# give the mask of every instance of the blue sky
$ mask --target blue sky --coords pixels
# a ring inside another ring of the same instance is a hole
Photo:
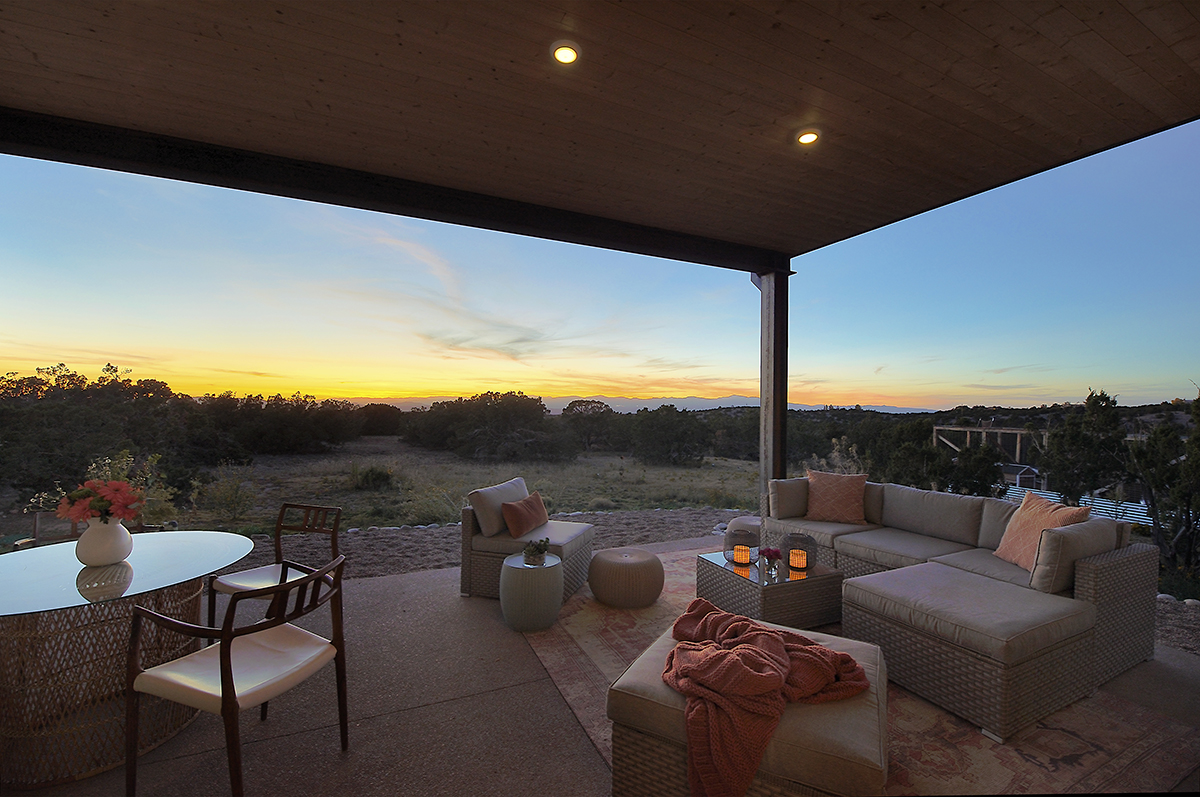
[[[487,390],[522,390],[531,395],[694,396],[757,395],[758,294],[745,273],[298,201],[0,155],[0,282],[6,300],[0,322],[0,368],[25,374],[60,361],[94,379],[107,361],[194,395],[223,392],[370,398],[469,395]],[[943,408],[964,404],[1023,406],[1082,400],[1091,386],[1117,395],[1123,405],[1195,396],[1190,380],[1200,381],[1200,344],[1194,321],[1200,286],[1200,124],[1193,123],[799,257],[790,282],[789,399],[795,403]]]

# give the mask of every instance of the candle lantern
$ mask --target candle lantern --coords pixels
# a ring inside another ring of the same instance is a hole
[[[816,540],[809,535],[797,532],[787,532],[783,536],[780,546],[781,556],[791,570],[807,570],[815,563],[814,556],[816,549]]]
[[[741,523],[736,519],[730,522],[724,537],[724,556],[727,561],[739,566],[755,563],[759,557],[760,537],[758,529],[753,527],[748,523]]]

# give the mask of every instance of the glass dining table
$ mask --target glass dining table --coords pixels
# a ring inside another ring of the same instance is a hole
[[[124,763],[125,677],[132,607],[136,604],[187,622],[200,623],[203,577],[239,561],[253,549],[253,542],[242,535],[213,531],[172,531],[133,534],[133,550],[124,562],[102,567],[83,567],[75,557],[73,540],[0,555],[0,790],[35,788],[86,777]],[[197,714],[192,708],[144,696],[141,702],[140,746],[142,753],[171,737]],[[148,667],[176,658],[196,648],[197,641],[151,626],[143,633],[142,666]]]

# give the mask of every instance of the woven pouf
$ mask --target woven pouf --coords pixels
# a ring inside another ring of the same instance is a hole
[[[588,581],[592,592],[598,601],[612,607],[629,609],[649,606],[655,602],[661,593],[664,583],[664,572],[662,563],[655,554],[639,548],[621,548],[598,551],[591,560]]]

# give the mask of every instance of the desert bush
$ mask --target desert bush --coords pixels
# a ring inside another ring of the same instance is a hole
[[[635,414],[637,436],[634,446],[634,454],[641,461],[649,464],[681,466],[700,466],[710,446],[712,431],[698,418],[696,413],[678,409],[669,403],[654,410],[642,409]]]
[[[226,465],[218,466],[208,481],[199,481],[195,484],[192,501],[195,505],[211,511],[226,522],[233,523],[243,518],[254,506],[255,492],[250,485],[252,470],[246,466]]]
[[[610,511],[617,509],[617,504],[609,498],[597,497],[588,502],[587,509],[590,511]]]
[[[391,470],[377,465],[371,465],[360,469],[356,463],[352,463],[351,468],[350,481],[354,490],[362,490],[380,491],[391,487],[395,481]]]

